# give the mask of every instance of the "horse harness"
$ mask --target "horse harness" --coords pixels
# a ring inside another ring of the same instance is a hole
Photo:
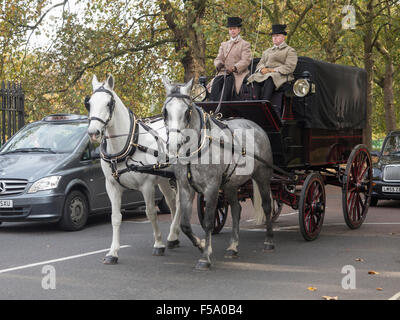
[[[195,155],[200,158],[205,147],[209,147],[213,141],[213,137],[205,133],[212,131],[211,130],[211,122],[218,126],[222,130],[228,129],[231,134],[232,142],[235,139],[234,134],[227,124],[219,120],[219,115],[211,113],[209,114],[205,112],[193,102],[190,96],[181,94],[178,87],[167,96],[168,100],[164,103],[163,111],[164,117],[166,116],[165,107],[173,98],[181,98],[188,107],[189,112],[186,115],[187,128],[191,115],[192,107],[198,112],[200,123],[200,136],[197,148],[194,152],[187,151],[186,157],[191,157]],[[239,163],[235,163],[233,170],[229,171],[231,164],[227,166],[223,173],[221,187],[225,185],[229,181],[235,170],[238,164]],[[186,164],[187,170],[187,177],[189,185],[198,193],[202,193],[193,181],[193,175],[191,169],[191,164],[190,161]],[[181,133],[181,130],[177,129],[170,129],[166,127],[168,137],[170,132],[174,132]],[[224,140],[221,137],[220,142],[220,148],[225,148]],[[242,157],[246,155],[246,149],[242,146],[241,153]],[[232,156],[235,152],[235,146],[233,142],[231,146]],[[201,133],[202,129],[205,132],[202,139],[201,137]],[[208,139],[208,145],[206,142]],[[187,102],[188,99],[190,103]]]
[[[103,136],[100,146],[100,153],[101,159],[108,163],[112,171],[112,176],[123,188],[130,189],[121,183],[120,176],[125,173],[132,171],[146,173],[153,170],[165,168],[167,166],[161,164],[153,165],[145,165],[141,162],[137,161],[131,158],[137,150],[150,154],[157,158],[161,152],[158,151],[164,149],[162,143],[160,142],[161,138],[156,131],[143,122],[141,119],[137,119],[132,111],[128,108],[129,114],[130,126],[129,133],[117,135]],[[111,91],[102,86],[92,93],[104,92],[110,95],[110,101],[107,105],[109,109],[109,116],[106,121],[97,117],[89,117],[89,121],[98,121],[102,123],[106,126],[111,120],[115,107],[115,100]],[[107,140],[124,136],[129,136],[122,151],[114,154],[107,153]],[[156,141],[159,148],[159,150],[157,150],[138,144],[139,136],[139,126],[152,135]],[[158,171],[156,175],[172,178],[173,174],[169,172]],[[85,107],[90,113],[90,97],[85,97]],[[125,162],[126,168],[119,170],[117,169],[118,164],[124,162]],[[131,164],[127,163],[130,161],[138,162],[140,165]],[[168,162],[168,157],[166,154],[166,158]]]

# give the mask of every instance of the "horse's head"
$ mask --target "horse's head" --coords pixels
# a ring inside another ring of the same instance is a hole
[[[115,105],[115,100],[113,91],[114,85],[114,78],[110,75],[104,83],[98,82],[97,77],[94,75],[92,80],[93,92],[91,96],[85,98],[85,106],[89,113],[89,121],[88,134],[91,140],[94,141],[100,142],[102,138],[103,133],[105,129],[108,125],[112,117],[114,111]]]
[[[188,140],[188,136],[184,132],[185,129],[190,129],[190,126],[194,109],[190,95],[193,83],[193,79],[185,84],[172,84],[166,76],[162,78],[166,91],[167,97],[162,111],[167,130],[168,137],[167,144],[167,149],[170,155],[177,155],[182,145]]]

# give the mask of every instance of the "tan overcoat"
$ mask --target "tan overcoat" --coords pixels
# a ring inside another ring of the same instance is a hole
[[[215,68],[220,63],[224,64],[226,68],[230,68],[236,66],[237,72],[233,73],[235,80],[235,88],[238,95],[242,84],[245,77],[249,72],[248,67],[251,61],[251,44],[240,37],[235,40],[231,40],[221,43],[218,55],[214,61]],[[219,71],[218,75],[224,75],[225,67]]]
[[[290,81],[294,79],[293,73],[296,67],[298,58],[295,49],[289,46],[284,42],[279,46],[270,48],[264,51],[261,59],[257,65],[256,70],[253,74],[249,77],[247,82],[250,83],[254,81],[258,82],[262,82],[268,78],[268,77],[272,77],[274,83],[277,89],[285,82]],[[269,73],[263,75],[260,71],[261,69],[266,67],[273,68],[275,72]]]

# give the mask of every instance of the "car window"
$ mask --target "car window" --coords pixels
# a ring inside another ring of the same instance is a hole
[[[382,154],[385,155],[400,155],[400,135],[392,135],[394,136],[389,136],[384,145]]]
[[[91,155],[90,153],[90,149],[89,144],[85,149],[81,157],[81,161],[91,160],[90,159]]]
[[[24,151],[26,152],[33,151],[47,151],[59,153],[67,153],[72,152],[87,131],[88,124],[86,122],[68,123],[49,123],[39,122],[27,126],[15,135],[4,148],[1,153]]]

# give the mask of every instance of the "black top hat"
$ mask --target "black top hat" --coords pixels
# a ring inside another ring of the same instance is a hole
[[[271,31],[270,35],[276,34],[280,34],[287,35],[287,31],[286,33],[285,28],[288,26],[285,24],[273,24],[272,27],[272,33]]]
[[[242,19],[239,17],[228,17],[227,24],[228,29],[230,27],[241,27],[242,25]]]

